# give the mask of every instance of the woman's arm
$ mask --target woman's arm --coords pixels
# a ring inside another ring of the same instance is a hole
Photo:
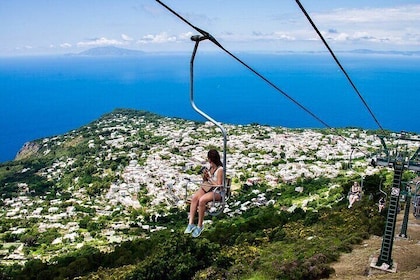
[[[217,170],[216,183],[216,185],[220,186],[223,185],[223,167],[219,167]]]

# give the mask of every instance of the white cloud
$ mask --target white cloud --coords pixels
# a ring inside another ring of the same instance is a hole
[[[194,33],[192,32],[185,32],[187,33],[182,33],[177,37],[181,40],[190,40]]]
[[[288,34],[281,32],[275,32],[273,33],[274,39],[281,40],[292,41],[296,40],[295,36],[292,36]]]
[[[100,37],[102,38],[96,38],[88,41],[78,42],[77,45],[79,47],[86,47],[99,46],[116,45],[123,45],[123,43],[117,40],[113,39],[108,39],[104,37]]]
[[[64,48],[70,48],[73,46],[69,43],[63,43],[59,45],[61,46],[59,47]]]
[[[404,22],[419,22],[420,5],[411,5],[407,6],[403,6],[391,8],[376,8],[354,9],[340,9],[323,14],[318,14],[314,15],[315,20],[320,22],[357,23],[373,23],[377,24],[383,22],[389,23],[400,24]]]
[[[125,34],[121,34],[121,38],[125,41],[132,41],[133,39],[133,38]]]
[[[15,50],[21,51],[22,50],[29,50],[33,49],[33,46],[29,45],[25,45],[27,46],[19,47],[21,46],[15,47]]]
[[[143,37],[137,42],[142,44],[153,43],[162,43],[175,42],[177,41],[177,37],[172,35],[172,36],[169,35],[165,32],[161,32],[161,33],[153,35],[151,34],[143,36]]]
[[[314,14],[312,18],[319,29],[329,31],[322,31],[323,35],[330,40],[341,42],[348,42],[385,43],[391,45],[420,45],[420,32],[417,27],[420,26],[420,5],[410,5],[404,6],[388,8],[343,9],[340,9],[323,14]]]
[[[263,34],[265,33],[260,33],[254,32],[253,35],[253,39],[255,40],[259,40],[278,41],[278,40],[285,41],[292,41],[296,39],[295,36],[293,36],[289,34],[287,34],[287,32],[280,31],[276,31],[274,32],[269,33]]]

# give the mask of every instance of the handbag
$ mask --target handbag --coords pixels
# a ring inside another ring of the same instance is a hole
[[[214,186],[207,182],[203,182],[200,186],[206,193],[213,189],[214,187]]]

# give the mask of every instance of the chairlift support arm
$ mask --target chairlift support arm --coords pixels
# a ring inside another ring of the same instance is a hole
[[[211,39],[209,35],[205,35],[201,36],[199,35],[195,35],[191,37],[191,41],[195,41],[195,45],[193,51],[190,62],[190,102],[193,109],[202,116],[206,119],[211,122],[218,127],[221,131],[223,135],[223,186],[225,189],[226,185],[226,170],[227,168],[226,163],[227,137],[227,133],[225,129],[221,124],[204,112],[199,108],[197,106],[194,101],[194,62],[195,58],[198,48],[200,42],[207,39]]]

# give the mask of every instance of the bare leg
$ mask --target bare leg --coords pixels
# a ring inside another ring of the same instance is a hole
[[[350,195],[349,200],[349,206],[347,207],[351,208],[354,202],[354,195]]]
[[[355,202],[359,200],[358,196],[356,195],[351,195],[349,199],[349,208],[352,207],[352,206]]]
[[[211,201],[213,200],[214,196],[216,196],[215,199],[216,201],[221,199],[220,194],[212,192],[209,192],[204,195],[199,199],[198,212],[198,222],[197,226],[201,228],[203,226],[204,216],[206,209],[206,204]]]
[[[193,196],[191,202],[190,207],[190,211],[189,224],[194,224],[195,213],[197,212],[197,207],[199,203],[200,198],[206,193],[200,188]]]
[[[201,228],[203,226],[204,216],[206,208],[206,205],[208,201],[210,201],[208,197],[209,196],[207,193],[207,195],[200,198],[198,210],[198,221],[197,226]]]

